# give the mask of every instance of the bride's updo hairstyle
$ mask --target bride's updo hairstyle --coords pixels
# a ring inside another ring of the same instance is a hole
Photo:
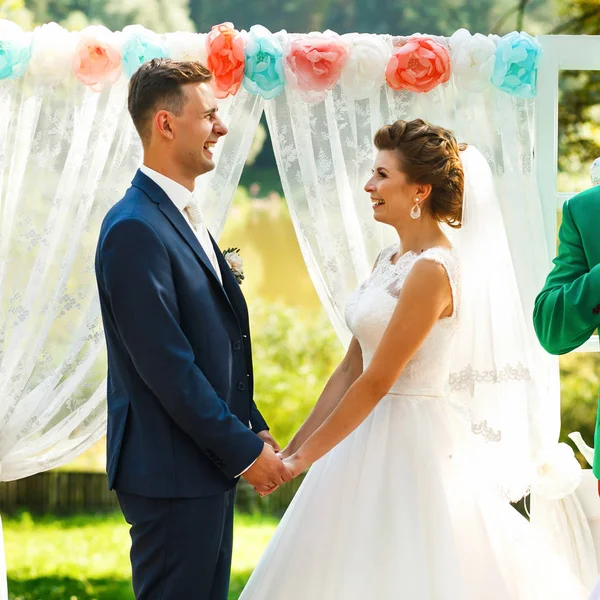
[[[409,121],[399,120],[392,124],[384,126],[376,133],[374,141],[377,150],[396,151],[400,169],[407,177],[409,183],[428,184],[432,185],[432,191],[424,207],[438,222],[443,222],[454,228],[460,228],[462,223],[462,215],[464,184],[464,174],[459,152],[466,149],[466,144],[458,144],[452,132],[444,128],[432,125],[421,119]]]

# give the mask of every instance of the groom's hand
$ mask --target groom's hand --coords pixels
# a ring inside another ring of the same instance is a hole
[[[278,456],[269,444],[265,443],[262,451],[255,463],[242,475],[259,493],[265,493],[274,489],[291,478],[288,468]]]
[[[275,452],[280,452],[281,450],[280,446],[272,436],[268,430],[264,430],[257,433],[258,437],[267,444],[268,444],[273,448]]]

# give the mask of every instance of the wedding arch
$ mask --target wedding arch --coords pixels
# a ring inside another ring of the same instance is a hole
[[[141,147],[126,110],[127,81],[140,64],[154,57],[201,60],[214,72],[214,86],[229,133],[216,147],[216,170],[199,179],[195,192],[210,229],[219,238],[261,115],[265,112],[284,192],[305,262],[321,301],[342,343],[349,338],[342,316],[346,296],[368,273],[389,232],[372,220],[370,205],[362,189],[372,167],[374,131],[388,121],[421,117],[454,130],[458,138],[478,147],[490,164],[508,228],[509,245],[517,273],[525,321],[530,324],[533,301],[546,275],[556,238],[547,203],[556,211],[556,194],[548,201],[539,173],[551,169],[534,150],[547,143],[545,127],[536,127],[538,72],[544,73],[545,52],[552,57],[555,38],[536,38],[518,31],[502,37],[458,31],[449,38],[416,34],[405,38],[390,35],[270,32],[260,25],[240,33],[230,22],[215,26],[208,34],[176,33],[158,35],[136,24],[116,33],[98,25],[71,33],[52,23],[25,33],[13,22],[0,21],[0,481],[10,481],[67,463],[104,435],[106,425],[104,344],[93,270],[93,254],[101,220],[112,203],[122,196],[141,160]],[[560,426],[558,362],[539,349],[534,357],[540,387],[534,400],[520,412],[528,427],[524,446],[535,469],[529,488],[544,508],[538,521],[546,529],[552,519],[555,543],[590,584],[598,573],[590,531],[575,491],[582,474],[571,452],[557,445]],[[8,599],[3,551],[0,537],[0,600]],[[531,325],[532,346],[538,348]]]

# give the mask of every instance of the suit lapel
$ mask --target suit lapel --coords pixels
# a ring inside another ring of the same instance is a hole
[[[238,283],[222,253],[209,231],[210,238],[214,248],[218,263],[220,268],[223,281],[223,287],[240,321],[248,325],[248,319],[249,321],[247,306],[244,296]]]
[[[131,184],[143,191],[153,202],[157,203],[159,208],[195,253],[200,262],[208,272],[210,277],[218,287],[236,315],[237,317],[238,312],[234,307],[230,300],[229,296],[217,275],[212,264],[201,245],[198,239],[193,231],[186,221],[184,217],[161,187],[148,177],[138,170]],[[226,270],[233,279],[233,283],[237,286],[235,279],[223,258],[221,253],[217,247],[215,251],[221,267],[223,277],[225,282],[222,265],[220,259],[225,263]],[[213,245],[216,246],[211,235],[210,237]]]

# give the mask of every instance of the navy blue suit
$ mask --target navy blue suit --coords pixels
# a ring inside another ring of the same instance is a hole
[[[101,227],[95,266],[108,353],[108,393],[107,468],[110,488],[115,490],[131,528],[133,581],[137,600],[226,599],[229,576],[234,493],[237,476],[259,456],[264,444],[255,433],[268,428],[253,401],[252,361],[247,307],[240,288],[216,245],[215,250],[222,271],[222,285],[190,226],[159,185],[139,171],[123,198],[109,210]]]

